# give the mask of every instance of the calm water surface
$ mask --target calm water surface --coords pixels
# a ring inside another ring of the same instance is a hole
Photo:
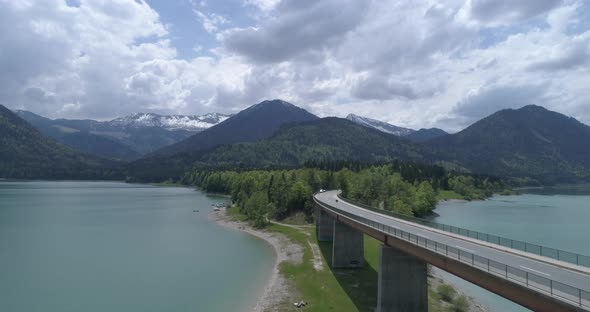
[[[539,189],[522,190],[523,195],[507,196],[495,196],[488,200],[484,201],[461,202],[453,201],[444,202],[438,205],[436,211],[439,215],[435,221],[510,238],[587,255],[590,255],[590,245],[587,240],[590,235],[590,185],[578,185]],[[466,293],[474,298],[492,311],[502,312],[507,311],[528,311],[528,310],[465,281],[443,272],[443,274]]]
[[[224,202],[223,198],[210,197],[188,188],[160,187],[109,182],[16,182],[2,181],[0,185],[0,311],[22,312],[111,311],[245,311],[254,305],[271,273],[274,257],[272,249],[266,243],[245,234],[225,229],[206,218],[212,203]]]

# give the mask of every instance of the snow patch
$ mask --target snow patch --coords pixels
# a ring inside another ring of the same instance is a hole
[[[366,127],[373,128],[380,131],[398,136],[405,136],[415,132],[415,130],[396,126],[388,123],[373,119],[352,114],[349,114],[346,118],[358,124],[362,125]]]
[[[200,131],[209,128],[222,122],[232,116],[215,113],[210,113],[202,115],[161,115],[150,113],[135,113],[130,115],[112,120],[110,123],[114,125],[121,126],[138,128],[147,127],[159,127],[168,130],[177,130]]]

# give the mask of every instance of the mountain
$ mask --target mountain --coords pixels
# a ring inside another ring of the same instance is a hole
[[[111,137],[94,134],[88,131],[93,123],[95,126],[98,122],[90,120],[54,120],[43,117],[27,111],[16,111],[16,114],[31,124],[45,135],[50,137],[62,144],[66,145],[84,153],[104,158],[119,160],[130,160],[140,158],[141,154],[124,144],[117,141]]]
[[[51,137],[62,143],[89,154],[107,158],[126,160],[131,160],[139,158],[160,148],[180,141],[196,133],[219,123],[230,117],[230,115],[214,114],[185,116],[179,115],[160,115],[148,113],[138,113],[108,121],[84,120],[52,119],[46,118],[27,111],[15,111],[19,116],[33,125],[46,135]]]
[[[285,124],[270,137],[254,142],[246,142],[219,146],[210,150],[203,150],[192,153],[180,153],[170,156],[164,155],[157,157],[146,158],[129,164],[127,174],[131,181],[162,181],[170,178],[178,179],[191,168],[221,168],[236,169],[286,167],[298,167],[311,160],[359,160],[371,162],[378,162],[389,161],[396,159],[422,161],[428,162],[430,158],[422,152],[423,147],[414,144],[402,138],[354,123],[346,119],[331,117],[293,124]]]
[[[396,126],[388,123],[373,119],[356,115],[354,114],[350,114],[345,118],[360,125],[366,126],[367,127],[376,129],[383,132],[399,136],[405,136],[410,134],[414,132],[415,130],[410,129]]]
[[[413,142],[419,143],[421,142],[425,142],[438,137],[443,136],[448,134],[448,133],[441,129],[436,128],[432,128],[428,129],[423,128],[409,134],[405,136],[405,138]]]
[[[422,161],[426,160],[420,147],[396,136],[363,126],[346,119],[331,117],[283,127],[269,138],[255,142],[221,146],[212,151],[201,156],[200,161],[204,164],[235,167],[300,166],[305,162],[312,160],[359,160],[376,162],[389,161],[396,159]]]
[[[123,144],[116,141],[110,138],[99,135],[95,135],[85,132],[78,132],[76,133],[67,133],[54,136],[47,134],[49,136],[53,138],[60,143],[66,145],[84,153],[97,156],[103,158],[125,161],[135,160],[141,157],[140,153]]]
[[[120,178],[115,171],[110,169],[115,163],[79,153],[48,138],[35,128],[2,105],[0,105],[0,177],[9,178],[39,178],[62,179],[100,179],[109,178],[113,179]]]
[[[178,153],[192,153],[209,149],[220,145],[254,141],[265,138],[270,136],[283,125],[291,123],[298,123],[317,119],[318,117],[297,106],[281,100],[268,100],[251,106],[228,119],[208,129],[198,133],[184,140],[155,152],[156,155],[170,155]]]
[[[533,105],[529,105],[518,109],[507,109],[499,111],[477,122],[460,132],[439,137],[425,143],[440,157],[448,161],[457,163],[476,172],[511,177],[531,177],[542,183],[590,181],[590,127],[570,117]]]

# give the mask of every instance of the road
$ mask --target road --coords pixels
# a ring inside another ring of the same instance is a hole
[[[435,242],[443,244],[474,255],[492,260],[529,273],[533,276],[539,276],[583,290],[588,293],[582,292],[583,304],[590,306],[590,269],[578,266],[533,254],[526,253],[500,246],[495,246],[490,243],[476,240],[420,225],[386,215],[380,214],[346,202],[337,198],[338,191],[327,191],[315,195],[318,201],[332,207],[366,219],[404,231]]]

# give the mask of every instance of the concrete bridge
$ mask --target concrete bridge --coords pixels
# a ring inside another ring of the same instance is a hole
[[[569,253],[567,260],[557,251],[557,257],[546,256],[541,246],[541,255],[517,249],[512,242],[507,246],[500,239],[495,243],[460,233],[452,233],[443,227],[437,228],[420,224],[389,215],[340,198],[337,191],[328,191],[314,195],[317,211],[318,241],[333,241],[332,268],[356,268],[364,265],[363,235],[366,234],[382,242],[378,273],[378,289],[377,312],[400,311],[428,311],[427,272],[427,263],[435,266],[534,311],[590,311],[590,269],[584,265],[587,257]]]

